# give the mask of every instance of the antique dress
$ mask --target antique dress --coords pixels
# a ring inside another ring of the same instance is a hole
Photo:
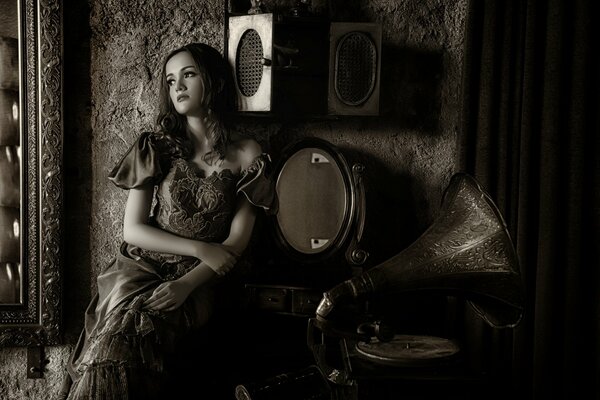
[[[214,299],[214,285],[210,284],[197,288],[177,310],[170,312],[143,311],[141,305],[163,281],[177,279],[195,267],[201,261],[195,258],[151,251],[123,243],[117,256],[98,277],[98,293],[92,300],[86,312],[84,329],[69,362],[68,369],[73,382],[67,399],[143,399],[160,398],[167,375],[164,366],[165,356],[171,353],[182,336],[204,325],[212,314]],[[197,240],[220,243],[228,236],[231,221],[235,212],[237,196],[244,195],[252,204],[269,212],[274,211],[277,202],[273,183],[268,177],[269,157],[265,154],[258,156],[249,167],[237,174],[228,169],[205,176],[196,164],[181,158],[170,156],[164,139],[152,133],[143,133],[111,172],[109,179],[119,187],[129,189],[151,183],[155,183],[155,202],[150,223],[176,235]]]

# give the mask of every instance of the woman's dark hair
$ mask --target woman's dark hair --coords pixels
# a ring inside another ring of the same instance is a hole
[[[192,148],[190,139],[186,130],[187,124],[186,117],[176,111],[169,95],[169,87],[166,77],[166,64],[176,54],[185,51],[190,54],[198,66],[204,87],[204,98],[202,102],[206,112],[205,122],[207,127],[207,137],[212,144],[213,150],[204,156],[204,160],[211,165],[213,161],[223,159],[230,139],[224,116],[228,112],[232,110],[235,104],[232,87],[232,78],[229,65],[219,52],[211,46],[201,43],[191,43],[175,50],[168,54],[162,64],[159,105],[159,113],[157,119],[158,129],[163,136],[170,144],[171,149],[176,156],[187,158],[191,155]]]

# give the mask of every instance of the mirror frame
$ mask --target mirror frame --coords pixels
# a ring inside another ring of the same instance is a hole
[[[20,90],[21,172],[21,260],[23,275],[23,301],[21,305],[0,306],[0,346],[27,346],[60,344],[62,332],[62,240],[63,218],[63,162],[62,57],[62,0],[18,0]]]
[[[342,176],[347,204],[341,227],[331,245],[323,251],[312,254],[305,254],[295,249],[288,241],[282,231],[277,220],[277,215],[272,216],[272,228],[276,243],[284,252],[287,256],[301,263],[319,265],[324,262],[329,262],[337,255],[343,252],[346,262],[351,265],[362,265],[370,254],[359,247],[362,236],[365,222],[366,206],[365,192],[363,184],[363,176],[364,168],[362,164],[356,163],[350,166],[341,151],[328,141],[315,137],[305,137],[287,146],[282,152],[281,158],[275,167],[274,176],[278,183],[283,168],[292,155],[305,148],[316,148],[331,156]]]

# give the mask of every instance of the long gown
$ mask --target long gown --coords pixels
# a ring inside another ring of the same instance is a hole
[[[177,310],[170,312],[143,311],[142,304],[162,282],[177,279],[195,267],[201,261],[195,258],[151,251],[123,243],[116,257],[97,277],[98,292],[86,310],[84,328],[69,361],[68,372],[73,382],[68,396],[69,400],[85,399],[110,400],[167,398],[169,391],[165,389],[169,376],[165,363],[166,356],[172,354],[181,338],[206,324],[214,309],[214,285],[204,285],[195,290]],[[228,169],[205,176],[193,162],[167,155],[165,140],[153,133],[143,133],[126,153],[110,174],[109,179],[120,188],[129,189],[151,183],[155,184],[155,202],[150,223],[178,236],[209,242],[221,242],[227,237],[236,206],[237,196],[244,195],[254,205],[270,213],[275,210],[277,203],[273,182],[268,175],[270,159],[267,154],[262,154],[253,161],[249,167],[237,174]]]

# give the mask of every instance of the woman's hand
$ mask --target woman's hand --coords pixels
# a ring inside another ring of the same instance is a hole
[[[237,261],[238,255],[232,251],[229,247],[219,244],[198,242],[202,244],[198,252],[197,257],[210,267],[217,275],[222,276],[231,270]]]
[[[172,311],[180,307],[187,298],[193,289],[188,283],[180,279],[162,283],[155,289],[153,293],[144,303],[143,308],[158,311]]]

